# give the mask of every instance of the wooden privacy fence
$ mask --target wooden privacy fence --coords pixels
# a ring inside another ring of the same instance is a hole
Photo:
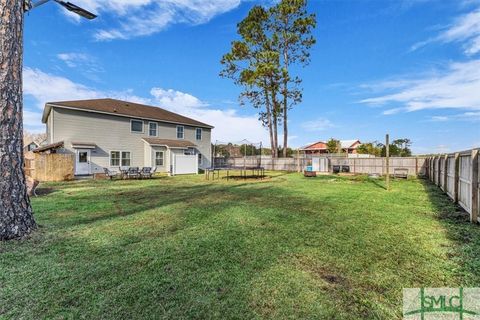
[[[260,158],[258,157],[244,157],[240,158],[231,158],[227,161],[229,165],[240,167],[243,166],[254,166],[259,164],[267,170],[292,171],[302,171],[308,165],[312,163],[312,157],[277,158],[265,157]],[[325,168],[324,172],[332,172],[333,165],[349,166],[350,172],[362,174],[378,174],[382,175],[386,174],[386,158],[356,158],[334,157],[324,157],[320,156],[316,158],[326,159],[329,165],[321,167]],[[407,169],[409,175],[426,175],[426,157],[391,157],[389,161],[389,173],[394,174],[396,169]]]
[[[349,166],[350,172],[364,174],[376,174],[383,175],[387,174],[387,161],[385,157],[380,158],[332,158],[330,161],[331,165]],[[411,176],[422,175],[426,175],[425,158],[423,157],[390,157],[388,169],[389,174],[394,174],[397,169],[406,169]]]
[[[480,182],[479,172],[480,166],[479,159],[479,148],[467,151],[450,154],[437,155],[426,159],[427,173],[428,179],[441,188],[454,202],[459,204],[463,208],[470,214],[470,220],[473,222],[479,222],[480,192],[479,186]]]
[[[74,176],[74,156],[70,154],[39,154],[35,154],[35,159],[25,159],[25,174],[38,181],[62,181],[73,180]]]

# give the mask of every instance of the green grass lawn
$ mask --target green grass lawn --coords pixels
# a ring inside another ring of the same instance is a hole
[[[43,184],[43,195],[32,199],[39,230],[27,240],[0,243],[0,318],[75,318],[142,319],[146,318],[187,319],[393,319],[401,317],[402,287],[478,286],[480,279],[480,227],[469,224],[464,215],[437,188],[422,180],[393,181],[391,193],[384,190],[383,182],[361,177],[329,177],[305,178],[299,174],[274,173],[272,178],[261,181],[205,181],[202,176],[165,177],[141,181],[83,181]]]

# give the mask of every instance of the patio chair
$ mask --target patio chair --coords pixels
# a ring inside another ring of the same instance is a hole
[[[130,167],[127,174],[128,178],[139,178],[140,176],[140,172],[138,167]]]
[[[143,178],[151,178],[152,176],[152,168],[150,167],[143,167],[140,172],[140,177]]]
[[[120,166],[119,169],[120,175],[122,179],[124,179],[128,178],[128,173],[129,167],[125,166]]]
[[[112,179],[118,176],[118,173],[110,170],[108,168],[104,168],[104,172],[106,176],[107,177],[111,180],[114,180]]]

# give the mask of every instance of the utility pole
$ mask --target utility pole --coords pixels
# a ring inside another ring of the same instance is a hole
[[[29,0],[0,0],[0,111],[0,241],[23,237],[29,234],[37,227],[33,217],[33,212],[27,192],[26,180],[24,170],[23,139],[23,103],[22,80],[23,58],[23,36],[24,12],[32,9],[47,2],[47,0],[42,0],[34,4]],[[57,0],[54,1],[69,10],[89,19],[94,19],[95,15],[68,2]]]
[[[386,188],[388,192],[390,189],[390,176],[389,171],[390,167],[389,162],[389,134],[386,134]]]

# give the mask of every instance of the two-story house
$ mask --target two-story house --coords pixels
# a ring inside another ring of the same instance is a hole
[[[90,100],[52,102],[46,103],[43,114],[42,121],[47,126],[47,141],[48,145],[42,148],[46,150],[50,147],[57,148],[57,152],[70,153],[75,154],[75,175],[87,175],[103,172],[103,168],[117,169],[121,166],[156,167],[158,172],[171,172],[175,154],[196,154],[199,168],[206,168],[211,166],[211,134],[212,126],[184,116],[156,107],[112,99],[94,99]]]

